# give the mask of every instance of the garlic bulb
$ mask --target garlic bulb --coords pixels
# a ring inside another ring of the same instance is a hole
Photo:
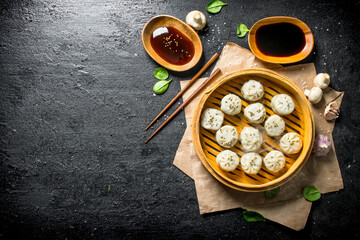
[[[330,151],[331,147],[331,142],[327,136],[320,134],[315,138],[314,148],[313,146],[313,152],[315,155],[316,156],[325,156]]]
[[[316,104],[320,102],[322,98],[323,94],[322,90],[318,87],[314,87],[309,91],[310,90],[305,90],[304,93],[308,98],[311,103]]]
[[[330,78],[329,74],[325,73],[319,73],[314,79],[314,83],[316,87],[320,87],[318,88],[324,89],[328,87],[330,83]]]
[[[332,101],[334,102],[330,102],[325,108],[324,115],[323,115],[326,120],[330,121],[339,117],[340,111],[337,106],[336,102]]]
[[[201,12],[196,10],[189,12],[186,17],[186,23],[190,25],[190,26],[196,30],[200,30],[204,28],[206,24],[206,19],[205,15]]]

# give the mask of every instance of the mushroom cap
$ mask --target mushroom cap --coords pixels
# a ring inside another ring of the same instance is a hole
[[[314,84],[315,86],[320,88],[323,89],[327,88],[330,83],[330,78],[329,74],[325,73],[319,73],[314,79]]]
[[[190,26],[196,30],[200,30],[205,27],[206,23],[206,19],[205,15],[201,12],[197,10],[192,10],[194,11],[189,12],[186,17],[186,23],[190,25]]]
[[[311,103],[316,104],[320,102],[322,98],[323,93],[321,89],[318,87],[313,87],[310,91],[308,98]]]

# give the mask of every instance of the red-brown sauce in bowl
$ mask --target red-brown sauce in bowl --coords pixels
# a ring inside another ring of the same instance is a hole
[[[184,65],[191,61],[194,56],[195,50],[194,45],[191,40],[175,28],[171,27],[159,27],[152,32],[150,42],[152,47],[157,54],[166,61],[172,64],[177,65]]]

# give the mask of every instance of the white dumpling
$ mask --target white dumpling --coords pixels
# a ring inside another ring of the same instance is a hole
[[[259,149],[262,144],[263,139],[262,136],[262,135],[258,129],[251,127],[244,127],[242,131],[241,130],[240,139],[241,143],[245,151],[255,151]]]
[[[217,165],[223,170],[226,171],[232,171],[236,169],[239,164],[239,158],[236,153],[230,150],[225,150],[223,151],[222,151],[217,155],[216,160]]]
[[[283,94],[278,94],[273,97],[271,101],[271,105],[272,109],[276,114],[281,115],[287,115],[291,114],[295,107],[295,104],[293,100],[289,95]]]
[[[247,120],[252,123],[261,123],[265,120],[266,116],[266,110],[262,103],[255,103],[247,106],[244,111],[244,115]]]
[[[291,132],[286,134],[280,139],[280,143],[279,145],[282,151],[287,154],[294,154],[299,152],[302,147],[302,141],[298,133]]]
[[[264,127],[266,131],[269,136],[280,136],[283,132],[285,129],[285,123],[283,119],[280,116],[276,115],[271,115],[265,122]]]
[[[237,129],[235,127],[228,125],[224,125],[226,126],[222,126],[216,133],[215,138],[218,144],[223,147],[228,148],[230,148],[234,146],[237,142],[239,138]]]
[[[220,111],[216,109],[212,108],[206,108],[202,114],[201,119],[201,125],[206,129],[214,130],[218,130],[221,126],[223,122],[224,118],[224,114]]]
[[[275,150],[273,151],[271,151],[264,157],[263,162],[266,168],[271,171],[273,172],[277,172],[281,170],[285,165],[285,161],[286,162],[284,154],[282,152]]]
[[[244,98],[251,101],[256,101],[262,98],[264,94],[264,90],[263,85],[259,82],[254,80],[250,80],[245,83],[244,84],[241,89],[241,92]]]
[[[251,152],[252,153],[247,153],[242,156],[241,159],[241,166],[244,171],[245,172],[249,174],[257,174],[261,168],[262,164],[262,158],[259,154]]]
[[[230,115],[234,115],[240,113],[242,104],[240,97],[236,96],[238,95],[231,94],[227,94],[229,95],[224,96],[222,100],[221,101],[221,110],[226,114]]]

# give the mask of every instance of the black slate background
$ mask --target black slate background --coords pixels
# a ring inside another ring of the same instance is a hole
[[[145,238],[166,239],[237,239],[241,238],[272,239],[316,239],[348,237],[359,237],[359,156],[360,148],[359,82],[360,30],[359,25],[360,1],[293,1],[227,0],[229,5],[216,15],[208,14],[205,9],[208,0],[194,1],[149,0],[145,1],[45,0],[2,0],[0,6],[0,238],[5,239],[72,239],[76,238],[93,239]],[[179,81],[191,78],[210,57],[229,41],[248,47],[247,38],[241,39],[236,36],[236,25],[243,22],[250,28],[258,19],[275,15],[285,15],[299,18],[308,24],[313,32],[316,44],[314,52],[305,62],[315,62],[318,72],[328,72],[332,78],[331,87],[345,92],[341,117],[337,121],[333,135],[345,186],[344,190],[324,195],[314,204],[305,229],[298,233],[273,222],[259,223],[247,223],[242,217],[240,209],[200,216],[193,181],[171,164],[186,125],[183,112],[178,116],[159,134],[146,145],[142,143],[155,128],[145,133],[144,128],[180,89]],[[192,70],[184,73],[169,73],[174,80],[166,93],[160,96],[153,96],[152,87],[156,81],[151,74],[158,65],[145,53],[140,40],[142,27],[152,17],[159,14],[169,14],[184,20],[187,13],[195,9],[203,11],[208,19],[208,31],[201,36],[205,53],[200,64]]]

